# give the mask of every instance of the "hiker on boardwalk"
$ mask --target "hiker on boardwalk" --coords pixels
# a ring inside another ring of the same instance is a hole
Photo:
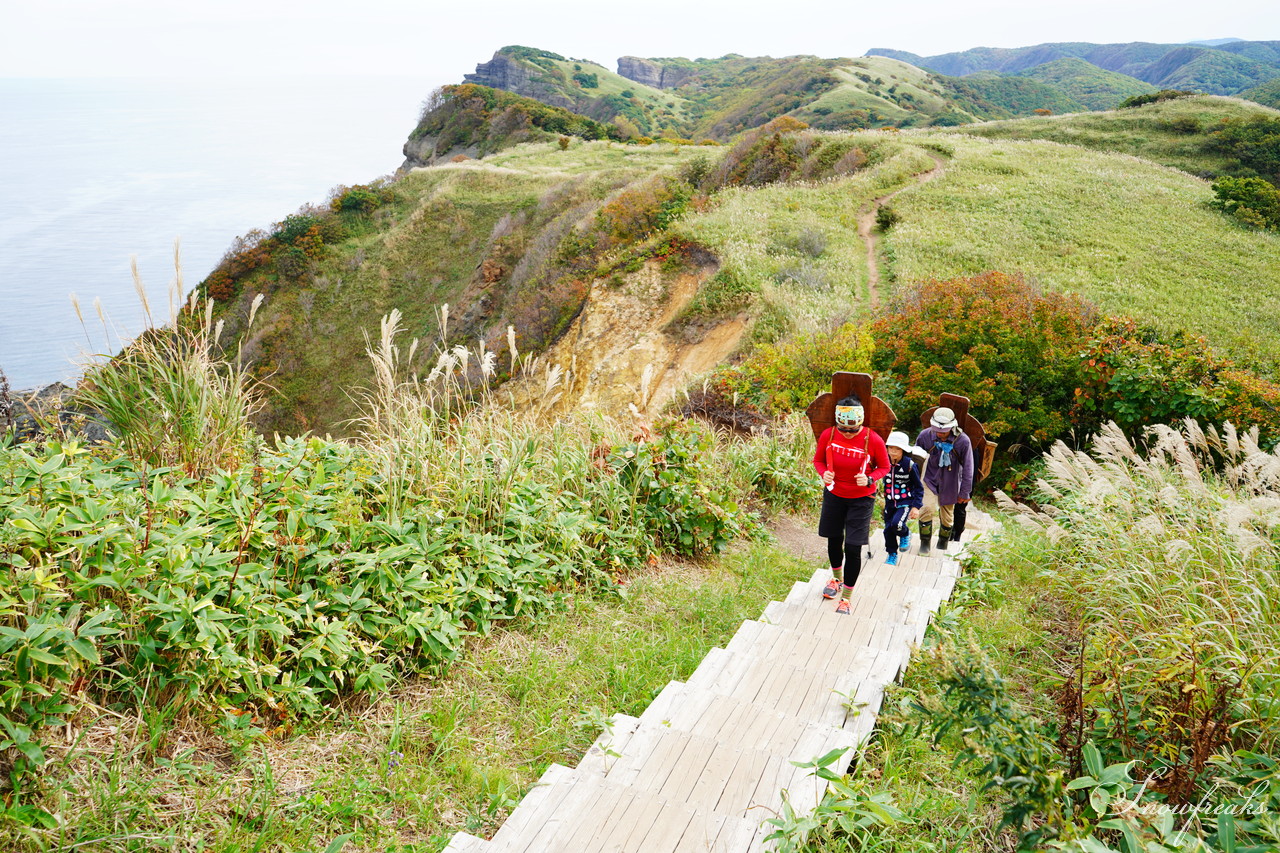
[[[945,551],[951,538],[955,504],[965,504],[970,500],[974,479],[974,462],[970,440],[959,427],[954,411],[947,407],[937,407],[931,419],[930,426],[923,429],[915,443],[929,454],[923,479],[925,490],[923,507],[919,516],[920,554],[929,555],[934,516],[938,516],[940,522],[938,548]]]
[[[832,576],[823,593],[823,598],[832,599],[840,590],[841,596],[836,608],[836,613],[849,614],[851,593],[861,568],[861,548],[867,544],[877,482],[888,473],[889,463],[883,439],[872,430],[864,426],[865,410],[857,395],[840,399],[835,408],[835,425],[823,431],[819,437],[813,463],[824,485],[823,500],[818,533],[827,539]]]
[[[924,489],[918,467],[912,457],[912,448],[906,433],[894,430],[886,440],[886,449],[890,464],[890,470],[884,481],[884,496],[883,519],[887,565],[897,565],[899,552],[906,552],[910,545],[910,532],[907,519],[915,519],[919,517],[923,503]]]

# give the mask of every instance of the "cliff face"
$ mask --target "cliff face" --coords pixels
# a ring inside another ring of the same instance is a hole
[[[477,64],[475,73],[463,75],[465,82],[482,85],[537,99],[547,104],[573,110],[575,103],[553,85],[540,80],[541,70],[498,51],[489,62]]]
[[[652,60],[631,56],[625,56],[618,59],[618,74],[635,82],[661,89],[676,88],[694,74],[691,69],[663,65]]]

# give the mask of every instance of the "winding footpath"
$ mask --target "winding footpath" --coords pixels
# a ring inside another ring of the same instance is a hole
[[[836,615],[833,602],[820,598],[830,570],[822,567],[807,581],[797,582],[783,602],[771,602],[759,619],[744,622],[725,649],[712,649],[686,682],[670,682],[638,718],[617,714],[574,769],[552,764],[490,841],[459,832],[445,853],[545,853],[681,853],[697,851],[744,853],[769,849],[764,840],[773,827],[763,821],[782,813],[784,794],[797,813],[808,813],[822,798],[826,784],[793,762],[809,762],[835,749],[860,750],[873,729],[886,687],[902,675],[934,612],[949,597],[961,569],[952,551],[901,555],[899,566],[886,565],[882,551],[866,563],[855,590],[851,616]],[[993,527],[990,518],[974,509],[961,548]]]
[[[929,153],[935,162],[935,168],[915,176],[915,182],[892,193],[876,198],[859,212],[857,223],[857,232],[864,242],[866,249],[868,276],[868,297],[872,308],[878,307],[880,300],[880,277],[878,251],[878,238],[875,232],[875,224],[879,210],[901,193],[916,186],[930,181],[942,175],[945,167],[944,159],[939,154]]]

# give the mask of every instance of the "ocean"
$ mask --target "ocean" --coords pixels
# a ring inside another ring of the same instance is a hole
[[[129,267],[135,256],[157,323],[168,317],[168,290],[175,279],[174,242],[180,240],[184,287],[189,290],[211,271],[236,236],[276,223],[306,203],[321,203],[334,185],[364,183],[394,171],[402,161],[401,147],[416,122],[422,101],[439,82],[426,79],[355,77],[233,80],[92,79],[0,79],[0,364],[15,389],[33,388],[55,381],[73,382],[86,358],[114,351],[146,326]],[[69,298],[76,293],[86,321],[83,328]],[[105,329],[93,306],[98,298],[108,319]]]

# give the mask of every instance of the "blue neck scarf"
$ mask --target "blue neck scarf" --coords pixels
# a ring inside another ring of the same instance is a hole
[[[935,442],[935,446],[940,450],[939,467],[946,468],[952,465],[951,454],[954,448],[954,439],[950,441],[943,441],[939,440]]]

